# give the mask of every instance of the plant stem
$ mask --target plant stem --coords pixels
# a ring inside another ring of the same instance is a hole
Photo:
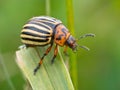
[[[50,0],[46,0],[46,6],[45,4],[46,8],[46,15],[48,15],[49,17],[50,13]]]
[[[66,6],[67,10],[67,21],[68,25],[67,23],[69,29],[73,36],[75,36],[74,27],[74,20],[73,9],[73,5],[71,4],[73,4],[72,0],[66,0],[66,4],[67,8]],[[76,90],[78,86],[77,83],[78,85],[78,80],[77,67],[77,63],[76,59],[77,61],[75,54],[74,55],[72,51],[70,54],[71,54],[70,57],[70,66],[71,64],[70,68],[70,72],[73,82],[73,83],[75,87]]]

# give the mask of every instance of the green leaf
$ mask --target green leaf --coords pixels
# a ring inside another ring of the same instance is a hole
[[[44,58],[43,63],[40,68],[37,72],[35,76],[33,73],[33,72],[40,59],[40,58],[43,54],[45,52],[46,48],[42,47],[38,48],[30,48],[24,49],[26,48],[20,49],[20,50],[16,52],[17,59],[16,60],[18,65],[25,76],[28,80],[33,90],[74,90],[74,88],[68,71],[63,61],[62,57],[59,50],[59,53],[53,64],[52,65],[50,60],[51,60],[54,53],[53,54],[53,50],[51,50],[51,52]]]

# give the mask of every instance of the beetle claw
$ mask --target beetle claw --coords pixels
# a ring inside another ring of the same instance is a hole
[[[26,49],[28,47],[24,44],[20,46],[19,45],[18,49]]]
[[[54,62],[53,58],[51,61],[51,64],[55,63]]]
[[[56,57],[57,56],[54,56],[51,61],[51,64],[53,64]]]
[[[37,71],[40,67],[40,64],[38,64],[38,65],[34,70],[34,74],[35,76]]]

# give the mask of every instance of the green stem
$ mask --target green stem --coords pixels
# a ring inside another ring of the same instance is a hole
[[[48,15],[49,17],[50,13],[50,0],[46,0],[46,6],[45,4],[46,8],[46,15]]]
[[[69,29],[73,36],[75,36],[74,27],[74,18],[73,11],[73,7],[72,3],[73,5],[72,0],[66,0],[66,4],[67,8],[66,6],[67,10],[67,20],[68,24],[67,24]],[[78,78],[77,74],[78,76],[77,71],[77,63],[76,59],[77,61],[75,54],[74,55],[72,51],[70,54],[71,54],[70,57],[70,66],[71,64],[70,68],[71,66],[70,71],[71,77],[73,81],[73,83],[76,89],[77,89],[77,88],[78,84],[77,86],[78,82]]]

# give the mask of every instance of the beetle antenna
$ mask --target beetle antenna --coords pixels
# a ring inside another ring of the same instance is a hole
[[[84,46],[78,45],[79,48],[83,48],[85,50],[89,51],[90,49],[86,46]]]
[[[79,40],[83,38],[90,37],[95,37],[95,34],[89,33],[90,34],[85,34],[81,36],[79,36],[81,37],[77,39]]]

